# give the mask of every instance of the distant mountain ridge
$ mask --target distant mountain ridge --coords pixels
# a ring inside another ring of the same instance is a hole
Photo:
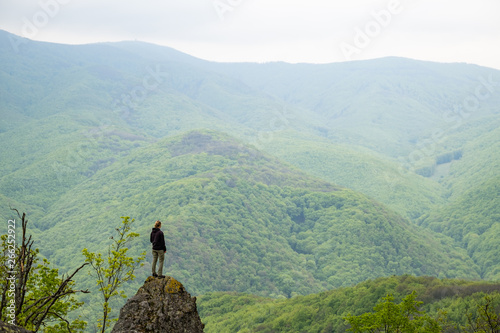
[[[76,115],[93,114],[91,119],[82,119],[78,125],[91,126],[118,126],[128,131],[159,137],[167,136],[202,127],[227,132],[282,157],[289,156],[290,149],[276,145],[277,139],[288,131],[301,145],[323,140],[335,152],[337,145],[362,146],[377,153],[378,164],[392,164],[391,169],[410,168],[412,172],[401,178],[401,173],[388,172],[382,177],[371,177],[373,185],[363,185],[358,181],[365,176],[356,172],[341,178],[334,173],[314,171],[327,179],[371,195],[411,218],[419,217],[444,195],[433,183],[415,178],[413,172],[430,168],[437,156],[456,150],[455,132],[474,123],[480,132],[484,125],[476,123],[479,119],[498,124],[498,94],[493,94],[482,100],[476,111],[468,116],[450,112],[473,97],[482,80],[498,82],[498,71],[466,64],[439,64],[399,58],[389,58],[322,65],[274,63],[264,64],[229,64],[208,62],[165,47],[139,42],[106,43],[72,46],[26,41],[15,51],[8,39],[18,38],[3,31],[2,64],[9,71],[2,71],[3,83],[2,110],[10,110],[0,124],[0,132],[28,122],[36,112],[36,118],[58,114],[63,110],[76,110]],[[392,198],[385,196],[387,180],[397,185],[398,195]],[[425,183],[428,189],[425,195],[408,183]],[[319,159],[319,165],[329,164],[328,154],[322,154],[327,160]],[[417,198],[417,206],[408,203],[409,197]],[[479,86],[481,95],[489,92]]]
[[[173,252],[172,270],[195,291],[232,290],[285,296],[308,293],[356,283],[366,278],[394,274],[428,274],[445,277],[497,278],[498,262],[481,260],[496,253],[497,239],[488,236],[498,222],[494,210],[471,215],[466,222],[462,218],[445,219],[466,200],[465,190],[478,191],[483,195],[471,197],[470,207],[500,207],[496,187],[500,162],[499,71],[472,65],[432,63],[400,58],[389,58],[323,65],[275,63],[263,64],[232,64],[208,62],[165,47],[139,42],[63,45],[23,40],[16,50],[10,42],[17,37],[0,30],[0,217],[9,218],[9,204],[30,214],[45,255],[66,267],[66,249],[72,246],[77,257],[79,241],[60,237],[67,228],[86,234],[87,227],[100,233],[87,235],[86,242],[101,247],[114,218],[127,214],[142,221],[141,234],[148,234],[148,222],[164,215],[172,228]],[[480,252],[472,252],[467,239],[444,231],[460,229],[478,217],[487,228],[476,234],[484,239]],[[208,266],[212,262],[224,263],[227,270],[217,273]],[[250,279],[237,269],[242,265],[249,268]],[[197,273],[191,276],[187,269],[197,266]],[[178,239],[189,240],[191,247]],[[204,273],[213,278],[209,284]]]

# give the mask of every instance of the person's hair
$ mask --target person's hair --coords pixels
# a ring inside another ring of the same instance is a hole
[[[155,223],[155,226],[153,227],[157,228],[161,226],[161,221],[157,220]]]

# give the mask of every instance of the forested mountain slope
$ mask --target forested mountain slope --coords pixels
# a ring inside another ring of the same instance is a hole
[[[359,61],[321,65],[276,63],[258,64],[210,64],[213,69],[237,78],[252,87],[283,99],[286,103],[310,110],[322,117],[325,134],[333,141],[361,145],[396,158],[410,154],[418,142],[431,137],[435,129],[451,130],[457,125],[476,119],[493,115],[498,116],[500,72],[497,70],[464,64],[442,64],[391,57],[369,61]]]
[[[423,177],[407,171],[396,161],[390,160],[380,154],[363,147],[346,144],[333,144],[326,139],[300,136],[291,131],[285,131],[274,135],[272,140],[261,145],[266,151],[306,171],[311,174],[326,180],[364,193],[386,204],[399,213],[411,219],[417,218],[437,206],[439,207],[446,202],[445,196],[446,190],[437,182],[429,178]]]
[[[421,224],[435,231],[449,236],[461,243],[471,257],[478,265],[483,279],[496,281],[500,279],[500,259],[499,255],[500,251],[500,177],[496,177],[485,182],[468,190],[462,196],[446,207],[432,212],[426,216],[421,218]]]
[[[117,158],[113,154],[120,149],[119,157],[148,140],[175,135],[198,128],[208,128],[228,133],[288,161],[319,177],[358,190],[379,200],[405,216],[414,219],[443,203],[450,188],[459,194],[455,183],[475,182],[479,173],[450,174],[447,165],[435,167],[436,159],[461,151],[464,159],[473,157],[466,145],[487,134],[498,121],[498,71],[465,64],[439,64],[396,58],[322,65],[273,63],[265,64],[219,64],[198,59],[166,47],[137,42],[107,43],[71,46],[29,41],[0,31],[0,138],[4,144],[0,148],[0,162],[6,190],[1,193],[18,201],[22,196],[11,194],[13,183],[31,183],[26,192],[41,192],[30,187],[40,183],[31,180],[34,164],[47,178],[47,165],[65,165],[56,172],[61,181],[50,198],[26,203],[44,209],[66,190]],[[478,164],[489,166],[480,159],[491,155],[489,144],[474,147],[474,155],[481,155]],[[96,154],[92,149],[116,134],[115,143]],[[490,135],[489,141],[499,141],[497,132]],[[481,99],[476,106],[474,98],[477,91]],[[105,154],[88,164],[86,160]],[[423,179],[418,174],[435,177]]]
[[[159,218],[166,222],[171,251],[168,266],[195,294],[224,289],[276,296],[291,296],[351,285],[369,278],[394,274],[410,274],[449,277],[497,279],[500,263],[496,260],[497,192],[499,161],[499,71],[467,64],[440,64],[397,58],[322,65],[273,63],[265,64],[229,64],[208,62],[165,47],[136,42],[63,45],[22,40],[17,49],[12,46],[14,36],[0,30],[0,217],[10,218],[9,205],[27,212],[43,255],[67,269],[70,262],[78,262],[81,248],[88,245],[102,250],[120,215],[129,215],[137,220],[143,240],[131,249],[136,252],[149,247],[147,238],[152,222]],[[465,220],[453,215],[467,207]],[[456,233],[466,224],[471,233]]]
[[[168,274],[178,277],[189,290],[197,294],[215,290],[243,291],[261,295],[290,296],[355,284],[368,278],[405,273],[449,277],[478,278],[477,268],[464,251],[456,247],[451,239],[443,236],[436,237],[362,194],[313,178],[298,170],[220,133],[207,131],[195,131],[185,135],[161,140],[147,147],[138,149],[105,168],[70,191],[53,205],[51,212],[34,223],[43,233],[37,236],[43,254],[62,266],[77,261],[82,247],[102,247],[113,230],[117,216],[126,215],[136,218],[141,241],[132,248],[133,252],[148,248],[151,224],[158,219],[163,221],[169,251],[167,262]],[[143,274],[148,274],[150,268],[145,268]]]
[[[491,298],[490,311],[500,304],[500,284],[458,280],[438,279],[430,277],[415,277],[406,275],[377,279],[364,282],[352,287],[338,289],[311,295],[279,300],[238,293],[211,293],[198,298],[200,315],[205,324],[207,333],[216,332],[220,333],[231,332],[345,332],[349,327],[343,318],[350,314],[355,315],[372,312],[376,304],[389,294],[394,296],[395,304],[400,303],[403,297],[415,290],[418,301],[424,302],[421,310],[438,320],[444,332],[463,332],[469,323],[467,319],[469,315],[473,321],[477,316],[477,306],[485,304],[485,294]]]

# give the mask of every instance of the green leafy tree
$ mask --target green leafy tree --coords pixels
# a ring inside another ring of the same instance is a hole
[[[60,295],[63,297],[75,293],[73,289],[74,281],[59,277],[58,269],[49,267],[50,263],[45,259],[43,259],[43,264],[39,264],[28,281],[27,288],[30,292],[26,298],[26,313],[20,318],[27,323],[32,323],[35,325],[24,325],[30,329],[38,328],[43,323],[43,330],[45,333],[76,332],[84,331],[87,324],[80,316],[72,321],[65,319],[66,315],[72,311],[79,309],[85,303],[77,301],[74,297],[64,298],[59,301],[55,301],[51,295]],[[45,321],[41,323],[40,319],[46,316]],[[88,291],[79,290],[79,292],[89,293]],[[70,277],[77,273],[76,270]]]
[[[0,269],[0,320],[29,329],[35,332],[42,331],[47,333],[58,332],[79,332],[85,330],[86,324],[79,316],[70,322],[67,318],[69,313],[81,307],[83,303],[76,300],[73,295],[79,292],[88,293],[88,290],[73,290],[74,284],[73,277],[87,264],[85,263],[67,276],[59,276],[58,268],[51,268],[48,260],[44,259],[42,263],[38,265],[38,249],[33,248],[33,241],[27,233],[27,227],[28,221],[25,213],[21,214],[14,209],[17,213],[21,221],[9,220],[8,234],[1,236]],[[20,221],[22,229],[19,243],[16,243],[16,231]]]
[[[485,295],[483,304],[477,304],[477,313],[475,319],[472,313],[467,313],[468,323],[467,331],[476,333],[500,333],[500,324],[499,305],[494,303],[493,299],[490,295]]]
[[[89,252],[87,248],[83,249],[82,252],[86,259],[86,262],[92,266],[93,270],[90,274],[94,274],[97,279],[97,284],[103,298],[102,308],[103,312],[102,318],[99,321],[99,326],[104,333],[106,329],[110,324],[109,317],[111,313],[110,300],[116,296],[127,297],[124,291],[120,289],[124,283],[135,278],[134,272],[136,268],[142,266],[146,253],[143,252],[136,258],[127,255],[128,248],[125,246],[140,234],[131,232],[134,219],[130,220],[130,216],[122,217],[122,222],[121,226],[115,229],[118,233],[118,237],[111,237],[112,241],[108,248],[107,257],[103,258],[102,253]]]
[[[423,302],[416,301],[416,292],[414,291],[405,297],[400,304],[395,304],[393,295],[388,295],[382,299],[382,301],[375,306],[374,313],[367,313],[357,316],[349,315],[343,319],[352,326],[348,330],[354,332],[368,332],[373,333],[377,332],[398,333],[438,333],[441,329],[437,322],[422,311],[418,310]]]

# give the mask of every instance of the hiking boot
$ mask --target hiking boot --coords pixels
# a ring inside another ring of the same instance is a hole
[[[165,275],[159,275],[158,278],[165,278]]]
[[[153,273],[152,275],[153,277],[157,277],[159,276],[155,273]]]

